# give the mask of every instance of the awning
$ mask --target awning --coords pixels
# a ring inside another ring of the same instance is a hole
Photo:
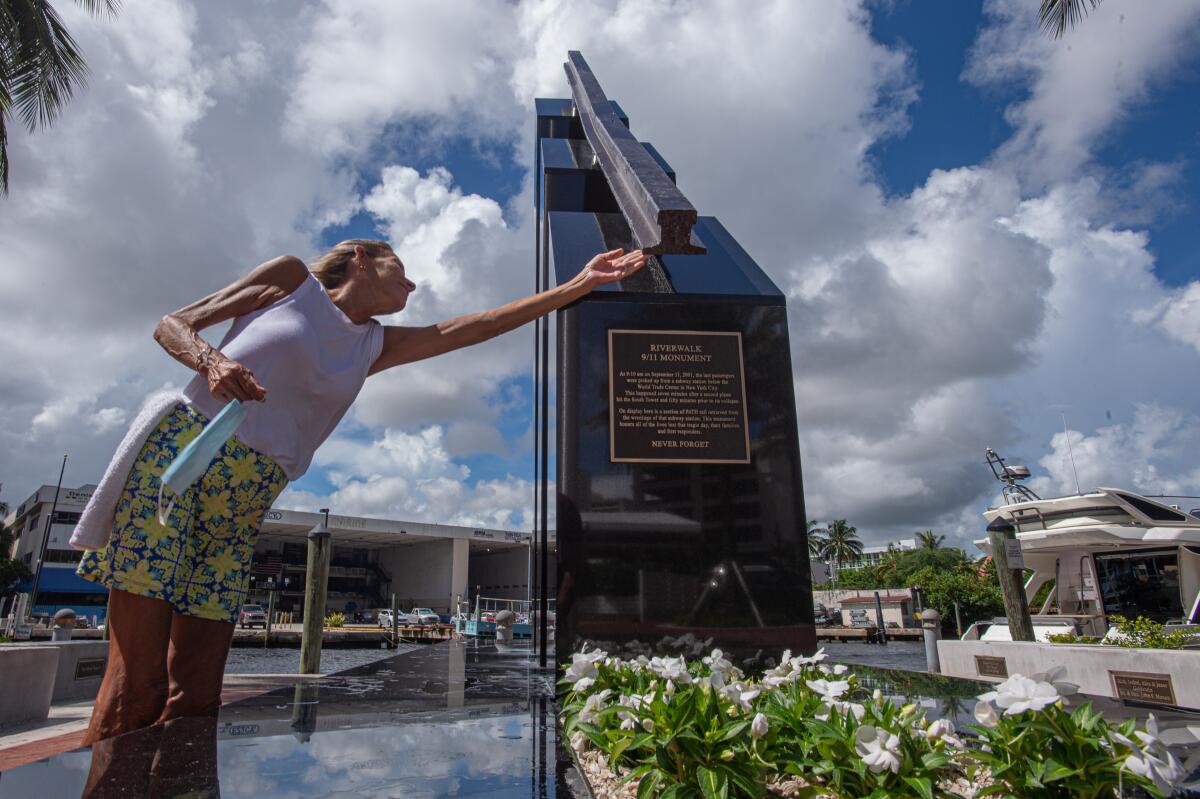
[[[106,594],[107,590],[104,586],[78,576],[73,567],[58,567],[48,566],[43,569],[39,586],[39,602],[44,597],[40,596],[47,593],[67,593],[78,594],[82,593]],[[27,593],[32,590],[32,579],[18,584],[16,592]]]

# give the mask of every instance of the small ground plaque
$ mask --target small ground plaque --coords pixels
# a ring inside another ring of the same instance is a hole
[[[643,330],[609,330],[610,454],[612,462],[687,463],[750,463],[741,333],[729,332]]]
[[[1177,704],[1170,675],[1157,673],[1127,672],[1109,671],[1116,697],[1120,699],[1173,705]]]
[[[977,673],[979,676],[999,678],[1007,678],[1008,676],[1006,661],[1004,657],[996,656],[991,656],[975,655]]]
[[[97,678],[104,675],[106,664],[106,658],[80,658],[76,664],[74,680]]]

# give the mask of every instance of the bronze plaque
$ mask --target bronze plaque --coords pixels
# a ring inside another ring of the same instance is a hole
[[[1157,673],[1125,672],[1109,671],[1116,697],[1120,699],[1171,705],[1177,704],[1170,675]]]
[[[88,679],[102,677],[105,671],[106,665],[106,658],[82,658],[77,661],[76,666],[74,680]]]
[[[975,655],[977,674],[981,676],[999,678],[1007,678],[1008,676],[1006,661],[1004,657],[992,656]]]
[[[609,330],[610,457],[613,462],[657,463],[750,463],[750,457],[741,333],[721,331]]]

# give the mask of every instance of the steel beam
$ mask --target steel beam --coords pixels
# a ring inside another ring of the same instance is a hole
[[[622,212],[629,224],[636,245],[648,254],[702,254],[706,251],[692,231],[698,212],[666,174],[663,169],[618,119],[597,79],[579,51],[568,51],[568,61],[564,65],[581,125]]]

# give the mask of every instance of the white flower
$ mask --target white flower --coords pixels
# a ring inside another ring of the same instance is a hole
[[[872,691],[872,699],[875,705],[881,707],[884,700],[884,696],[882,690],[877,688]]]
[[[755,715],[750,727],[750,731],[753,738],[759,738],[767,734],[769,727],[767,719],[764,714],[760,712]]]
[[[865,706],[861,704],[849,702],[834,701],[829,703],[821,705],[814,715],[818,720],[827,721],[832,711],[836,710],[840,713],[845,716],[853,715],[857,720],[861,720],[865,713]]]
[[[1157,788],[1165,793],[1169,792],[1184,775],[1183,770],[1175,757],[1158,739],[1157,719],[1151,714],[1147,720],[1145,732],[1135,731],[1135,735],[1144,746],[1139,746],[1123,735],[1118,733],[1112,736],[1133,750],[1123,763],[1122,768],[1152,781]]]
[[[692,680],[687,668],[686,660],[681,656],[676,658],[663,658],[655,657],[650,661],[649,668],[664,679],[683,684],[690,684]]]
[[[834,675],[839,676],[846,673],[848,670],[848,666],[841,664],[836,664],[832,667],[832,671]]]
[[[595,679],[592,677],[581,677],[575,681],[574,688],[575,691],[580,693],[585,692],[595,684]]]
[[[572,663],[563,678],[572,683],[577,683],[579,680],[589,678],[593,680],[598,676],[597,661],[605,660],[607,653],[598,649],[591,652],[582,652],[574,654],[572,658]]]
[[[739,682],[726,687],[722,693],[731,703],[748,713],[751,709],[751,701],[761,693],[761,689],[757,688],[750,688]]]
[[[792,661],[797,667],[805,665],[814,665],[826,659],[827,655],[825,655],[823,648],[822,648],[812,655],[813,656],[793,658]]]
[[[873,773],[879,773],[886,769],[898,774],[900,766],[900,758],[898,752],[900,741],[898,736],[884,729],[864,724],[855,732],[856,751]]]
[[[948,744],[959,748],[963,748],[963,743],[955,734],[955,727],[952,721],[948,719],[937,719],[930,724],[925,732],[926,737],[928,741],[933,742],[940,740]]]
[[[636,720],[630,713],[622,713],[620,714],[623,718],[620,724],[620,729],[625,730],[632,730],[636,724]]]
[[[653,720],[649,718],[642,719],[642,725],[643,729],[647,732],[653,732]]]
[[[1031,675],[1031,679],[1040,682],[1048,683],[1052,685],[1060,696],[1066,697],[1078,693],[1079,689],[1079,685],[1061,679],[1066,676],[1066,667],[1059,665],[1047,672],[1039,673]]]
[[[576,732],[571,736],[570,741],[573,748],[577,751],[583,752],[587,749],[589,741],[586,735],[581,732]]]
[[[723,673],[731,671],[734,668],[732,662],[724,657],[722,650],[718,649],[713,649],[710,655],[704,658],[702,662],[709,667],[712,672],[719,672]]]
[[[826,702],[834,702],[838,700],[848,691],[850,686],[849,681],[831,681],[823,680],[810,680],[806,681],[806,685],[821,696]]]
[[[579,717],[580,721],[585,723],[596,724],[599,720],[599,712],[603,709],[605,701],[612,693],[612,689],[606,689],[588,697],[583,708],[580,712]]]
[[[994,709],[988,701],[978,701],[974,710],[974,716],[977,722],[983,727],[992,728],[998,724],[999,718]]]
[[[1040,711],[1060,700],[1059,691],[1051,683],[1038,681],[1019,674],[1014,674],[998,686],[996,690],[982,694],[978,698],[983,701],[995,702],[996,706],[1004,710],[1004,715],[1016,715],[1029,710]]]

